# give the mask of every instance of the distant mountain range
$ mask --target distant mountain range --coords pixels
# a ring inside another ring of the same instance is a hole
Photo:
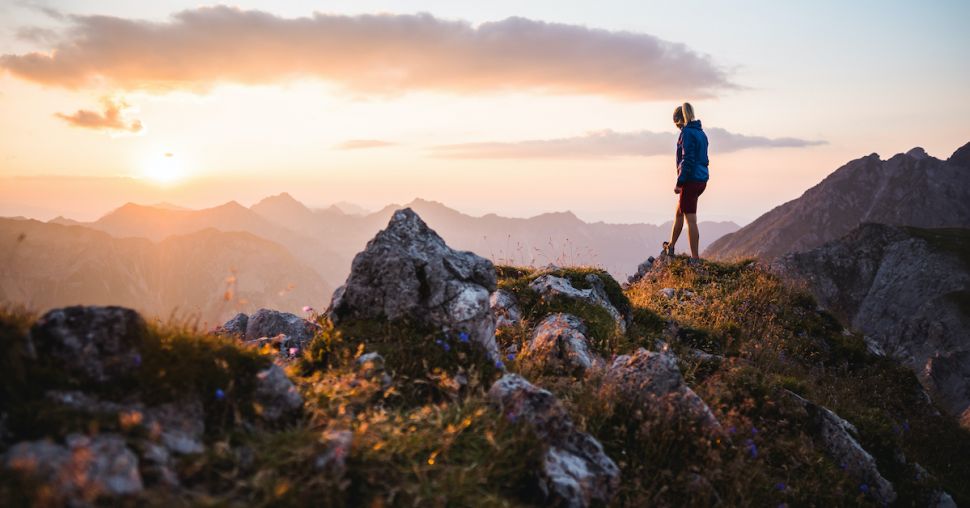
[[[872,223],[929,228],[952,227],[970,227],[970,142],[957,150],[945,161],[930,156],[920,147],[882,161],[876,153],[848,162],[798,198],[775,208],[739,230],[718,239],[703,253],[707,257],[724,259],[754,257],[769,260],[791,252],[805,251],[842,237],[863,223]]]
[[[262,307],[297,310],[306,305],[326,305],[333,289],[315,271],[303,264],[279,244],[244,232],[224,232],[209,228],[185,234],[176,234],[157,242],[142,238],[114,238],[103,232],[84,227],[45,223],[33,220],[0,219],[0,301],[22,303],[35,310],[75,304],[126,305],[158,317],[198,318],[209,325],[217,324],[235,312],[251,312]]]
[[[5,219],[0,239],[0,257],[12,252],[18,257],[18,271],[0,271],[0,300],[31,302],[37,308],[68,304],[126,302],[152,315],[166,315],[174,309],[193,312],[214,323],[236,309],[223,304],[223,280],[235,269],[237,280],[260,287],[266,294],[245,290],[247,304],[264,301],[270,308],[297,312],[303,305],[320,305],[329,300],[332,290],[346,280],[353,257],[385,226],[395,210],[410,206],[453,247],[473,251],[496,262],[520,265],[591,264],[604,267],[621,281],[646,258],[657,253],[671,225],[585,223],[570,212],[552,212],[525,219],[489,215],[474,218],[434,201],[416,199],[406,205],[390,205],[370,214],[352,205],[338,203],[325,209],[311,209],[285,193],[266,198],[248,208],[234,201],[209,209],[191,210],[162,203],[150,206],[128,203],[90,223],[59,217],[46,223]],[[717,238],[740,227],[732,222],[701,222],[702,248]],[[16,289],[34,280],[55,285],[53,281],[77,279],[70,289],[54,289],[31,292]],[[190,297],[164,285],[166,294],[152,295],[153,288],[162,288],[165,283],[177,288],[182,281],[196,292]],[[22,231],[30,240],[31,250],[17,240]],[[155,249],[172,254],[155,258],[150,254]],[[37,252],[49,247],[53,252],[44,256]],[[45,248],[31,242],[43,237]]]

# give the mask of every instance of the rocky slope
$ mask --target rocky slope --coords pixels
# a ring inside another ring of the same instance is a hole
[[[874,352],[896,358],[915,372],[923,385],[942,406],[970,427],[970,281],[970,229],[926,229],[865,224],[844,237],[807,252],[789,254],[775,264],[786,273],[806,281],[820,303],[830,309],[845,323],[866,335],[866,342]]]
[[[236,312],[248,312],[265,306],[298,313],[305,305],[324,305],[330,288],[314,271],[302,264],[278,244],[244,233],[231,233],[208,229],[189,234],[172,236],[158,242],[136,238],[120,239],[83,227],[0,219],[0,300],[9,304],[17,302],[39,309],[78,304],[131,306],[146,314],[167,319],[173,316],[194,317],[211,324],[220,323]]]
[[[590,268],[497,266],[474,253],[452,249],[411,210],[401,210],[356,258],[345,285],[334,293],[328,313],[309,321],[267,310],[234,318],[214,334],[146,324],[135,312],[120,308],[78,307],[52,310],[39,318],[5,311],[0,318],[0,504],[13,506],[35,504],[337,506],[709,506],[714,505],[947,506],[970,501],[970,434],[934,411],[911,372],[866,351],[861,337],[849,335],[807,295],[753,264],[689,264],[683,258],[662,258],[625,291],[606,271]],[[298,354],[272,347],[277,342],[295,344]]]
[[[715,241],[704,253],[706,257],[721,259],[753,257],[769,260],[788,253],[807,250],[839,238],[865,222],[935,228],[944,227],[966,227],[970,222],[970,142],[957,150],[945,161],[929,156],[920,147],[882,161],[876,153],[851,161],[837,170],[796,199],[775,208],[739,230]]]

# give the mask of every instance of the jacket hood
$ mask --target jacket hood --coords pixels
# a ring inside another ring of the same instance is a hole
[[[699,130],[703,130],[702,129],[701,121],[699,119],[695,119],[685,125],[685,128],[695,128]]]

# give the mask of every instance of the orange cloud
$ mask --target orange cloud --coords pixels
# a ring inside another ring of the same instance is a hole
[[[104,112],[84,110],[79,110],[69,116],[60,112],[54,115],[64,120],[72,126],[100,130],[120,131],[134,133],[140,132],[143,127],[141,122],[137,119],[128,121],[124,117],[124,112],[130,106],[122,100],[115,100],[109,97],[105,97],[101,99],[104,107]]]
[[[649,34],[599,29],[515,17],[473,26],[469,22],[438,19],[429,14],[348,16],[317,13],[310,17],[285,18],[261,11],[215,6],[180,11],[165,22],[151,22],[107,16],[73,16],[52,51],[0,55],[0,66],[20,78],[74,89],[105,85],[121,89],[163,91],[176,88],[203,91],[220,82],[263,84],[308,77],[332,81],[355,93],[392,94],[418,90],[470,93],[525,90],[539,93],[597,95],[625,100],[700,99],[737,87],[711,58],[679,43],[669,42]]]
[[[628,156],[673,155],[678,135],[672,133],[644,131],[632,132],[618,132],[608,129],[586,133],[585,135],[565,138],[524,140],[513,142],[486,142],[439,145],[431,148],[432,156],[443,158],[482,159],[502,159],[551,158],[574,159]],[[805,140],[791,137],[773,138],[736,134],[721,128],[705,129],[709,137],[712,152],[726,153],[751,148],[808,147],[827,143],[819,140]]]
[[[395,143],[387,141],[371,139],[359,139],[357,140],[349,140],[341,143],[334,146],[334,148],[342,150],[377,148],[395,145]]]

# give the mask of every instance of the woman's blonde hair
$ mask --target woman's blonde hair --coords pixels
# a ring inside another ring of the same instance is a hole
[[[693,108],[691,104],[685,101],[681,107],[682,115],[684,119],[684,123],[690,123],[691,121],[695,120],[695,116]]]

